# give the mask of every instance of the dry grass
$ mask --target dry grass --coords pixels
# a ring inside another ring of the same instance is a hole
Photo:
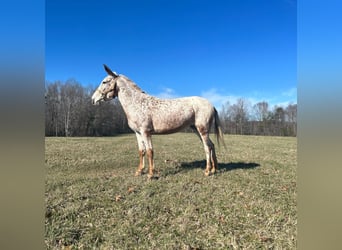
[[[205,156],[201,143],[195,135],[180,133],[166,136],[154,136],[155,164],[160,176],[158,180],[148,181],[146,175],[133,177],[138,163],[137,147],[134,134],[108,138],[46,138],[46,187],[45,244],[48,249],[87,249],[91,248],[102,249],[255,249],[259,248],[292,249],[296,248],[296,227],[297,221],[296,200],[297,196],[296,187],[297,146],[296,138],[225,135],[226,148],[217,149],[219,164],[219,171],[215,176],[204,177]]]

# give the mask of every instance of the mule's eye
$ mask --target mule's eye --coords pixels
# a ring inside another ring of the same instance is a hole
[[[111,80],[111,79],[104,79],[102,83],[103,84],[107,84],[112,81]]]

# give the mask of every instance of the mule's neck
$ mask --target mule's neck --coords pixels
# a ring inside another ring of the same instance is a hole
[[[118,98],[126,114],[127,115],[131,114],[129,113],[139,112],[143,104],[146,103],[146,99],[152,98],[139,88],[135,83],[124,76],[121,76],[121,80],[120,78],[117,83],[118,91]]]
[[[124,76],[119,76],[122,78],[118,80],[117,84],[118,90],[118,95],[120,99],[120,95],[121,93],[121,97],[138,96],[142,94],[147,94],[143,91],[142,91],[140,87],[139,87],[132,81],[126,77]]]

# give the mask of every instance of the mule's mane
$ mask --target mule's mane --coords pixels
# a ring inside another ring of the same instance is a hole
[[[126,83],[128,83],[131,88],[132,86],[133,90],[139,91],[137,92],[145,93],[145,91],[143,91],[140,87],[127,77],[123,75],[120,75],[121,77],[125,79]]]

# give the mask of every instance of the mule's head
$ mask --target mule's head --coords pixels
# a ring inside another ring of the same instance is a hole
[[[92,103],[95,105],[102,101],[108,101],[116,97],[117,95],[117,83],[116,83],[119,76],[119,75],[112,71],[108,66],[104,65],[105,70],[108,74],[101,82],[100,84],[92,96]]]

